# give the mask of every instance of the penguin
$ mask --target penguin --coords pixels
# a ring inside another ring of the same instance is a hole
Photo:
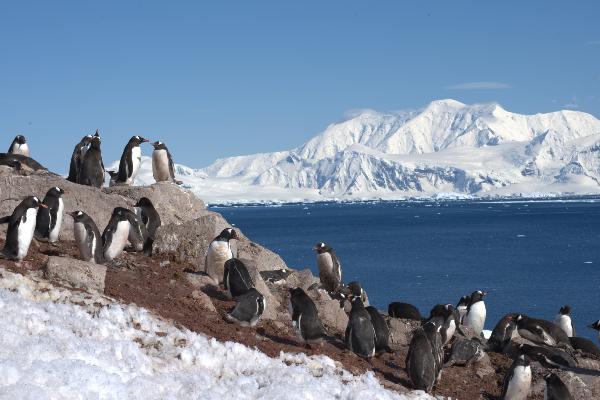
[[[430,342],[434,358],[434,362],[436,374],[436,382],[441,378],[441,374],[443,365],[444,353],[442,339],[440,331],[441,331],[441,327],[434,322],[427,322],[423,325],[423,329],[427,337]]]
[[[600,342],[600,320],[597,321],[589,325],[588,328],[590,328],[596,330],[598,333],[598,339]]]
[[[161,225],[161,221],[160,217],[149,198],[143,197],[138,200],[138,202],[133,206],[140,209],[140,217],[142,222],[145,226],[147,231],[148,237],[144,246],[144,251],[145,255],[150,256],[152,255],[152,247],[154,240],[156,231]]]
[[[139,170],[141,163],[141,153],[140,144],[149,141],[148,139],[135,135],[137,136],[132,136],[125,147],[120,160],[118,171],[114,180],[115,184],[132,185]]]
[[[460,318],[459,323],[462,324],[464,323],[464,317],[466,316],[468,309],[469,303],[470,305],[471,296],[469,295],[465,295],[467,296],[462,296],[457,304],[456,309],[458,310]]]
[[[36,228],[34,234],[36,240],[42,241],[46,241],[50,243],[55,243],[57,242],[62,223],[64,211],[64,203],[62,197],[65,192],[64,190],[58,187],[53,187],[47,192],[43,201],[43,204],[48,206],[38,211],[36,221]]]
[[[74,183],[78,183],[83,158],[89,147],[91,143],[93,135],[85,135],[80,141],[74,148],[70,162],[69,173],[67,180]],[[98,134],[98,131],[95,132]]]
[[[482,331],[484,327],[486,316],[486,308],[484,303],[483,298],[487,293],[479,290],[472,293],[471,296],[469,305],[468,310],[463,322],[464,325],[471,328],[477,336],[480,336]]]
[[[565,305],[560,308],[559,312],[555,318],[555,323],[566,333],[568,337],[576,336],[576,332],[570,316],[571,308],[569,305]]]
[[[517,315],[517,328],[520,336],[535,343],[548,345],[549,346],[565,346],[570,347],[569,339],[566,333],[557,325],[552,322],[528,317],[524,315]]]
[[[532,375],[529,358],[525,355],[519,355],[512,364],[504,379],[501,399],[506,400],[526,400],[529,394],[531,383]]]
[[[121,207],[116,207],[113,211],[113,213],[117,211],[126,216],[127,220],[129,221],[130,225],[129,231],[127,239],[130,244],[131,245],[124,249],[129,252],[140,252],[144,250],[144,247],[148,239],[148,232],[140,217],[134,212],[128,209]]]
[[[232,312],[226,315],[227,321],[237,323],[243,326],[255,326],[266,308],[266,304],[264,296],[254,288],[251,288],[245,293],[237,297],[237,303]]]
[[[470,339],[457,339],[452,345],[451,350],[451,354],[448,360],[444,365],[445,368],[453,365],[462,365],[468,367],[473,363],[482,359],[485,354],[484,347],[478,340]]]
[[[572,396],[567,387],[556,373],[550,373],[544,376],[546,384],[544,395],[544,400],[574,400],[573,396]]]
[[[457,323],[455,315],[455,309],[453,305],[449,304],[444,305],[440,304],[435,306],[434,306],[430,312],[430,316],[428,321],[433,321],[436,325],[441,327],[440,333],[442,337],[443,345],[447,344],[453,337],[457,327]]]
[[[30,153],[28,145],[26,139],[23,135],[17,135],[14,139],[9,148],[7,154],[17,154],[25,156],[30,158]]]
[[[231,228],[225,228],[218,236],[213,239],[208,248],[207,254],[205,258],[205,273],[212,278],[216,285],[221,283],[224,276],[224,265],[226,261],[234,257],[229,240],[237,239],[237,234],[235,230]]]
[[[388,352],[392,350],[389,347],[389,328],[384,318],[374,306],[368,306],[364,308],[369,313],[371,320],[373,326],[375,331],[375,352],[378,353]]]
[[[74,226],[73,226],[75,241],[78,247],[80,254],[80,258],[85,261],[98,264],[102,264],[104,261],[102,245],[102,237],[97,226],[91,217],[82,211],[75,211],[68,213],[74,219]]]
[[[363,358],[370,358],[375,355],[376,345],[376,333],[369,313],[365,308],[359,296],[352,299],[352,309],[350,313],[347,327],[345,333],[345,342],[348,349]]]
[[[577,366],[577,361],[567,352],[557,348],[542,346],[535,346],[522,343],[517,346],[518,354],[525,354],[528,358],[536,361],[548,368],[572,368]]]
[[[245,293],[250,289],[254,287],[254,284],[246,267],[242,261],[236,258],[231,258],[224,263],[224,274],[223,281],[225,290],[228,298],[235,298]]]
[[[360,297],[365,307],[369,306],[369,301],[368,296],[366,292],[358,281],[353,281],[349,283],[348,283],[347,287],[350,292],[350,296],[356,297],[356,296]]]
[[[103,186],[105,177],[105,170],[102,158],[101,149],[101,140],[99,136],[94,136],[91,141],[89,148],[85,153],[83,157],[79,177],[79,184],[100,188]]]
[[[311,343],[320,342],[325,336],[325,331],[322,323],[318,315],[317,309],[311,298],[300,287],[290,289],[290,302],[293,328],[299,337],[306,343]]]
[[[103,250],[103,254],[105,261],[111,261],[121,254],[127,244],[130,230],[130,223],[128,214],[123,212],[121,207],[117,207],[113,211],[111,218],[102,235]]]
[[[175,179],[174,164],[171,154],[166,146],[163,142],[157,141],[152,144],[154,148],[152,156],[152,166],[153,176],[156,182],[171,181],[177,184],[182,184],[182,182]]]
[[[579,337],[570,337],[569,340],[572,347],[576,350],[578,350],[584,353],[592,354],[600,359],[600,349],[590,340],[585,338]]]
[[[513,313],[509,313],[504,316],[496,325],[493,330],[487,343],[487,350],[495,352],[502,352],[505,347],[510,343],[512,336],[515,331],[517,327],[516,320],[519,314]]]
[[[8,166],[12,168],[17,171],[23,171],[27,172],[32,171],[47,171],[47,169],[39,163],[30,157],[19,154],[14,154],[0,153],[0,165]]]
[[[438,373],[436,370],[436,362],[434,356],[434,352],[430,341],[422,326],[414,331],[409,347],[405,363],[406,372],[415,389],[424,391],[430,393],[436,381]]]
[[[391,302],[388,307],[388,315],[394,318],[407,319],[419,321],[422,321],[422,317],[419,311],[416,307],[412,305],[407,303],[397,302]]]
[[[337,256],[332,247],[322,242],[318,243],[314,248],[317,254],[317,264],[319,271],[319,276],[322,287],[330,293],[336,291],[339,287],[342,281],[342,276],[341,265]]]
[[[46,208],[47,206],[40,201],[36,196],[29,196],[23,200],[14,210],[12,215],[0,218],[0,223],[8,223],[5,245],[3,249],[0,253],[0,258],[21,261],[26,257],[30,245],[33,238],[36,225],[36,219],[39,208]]]

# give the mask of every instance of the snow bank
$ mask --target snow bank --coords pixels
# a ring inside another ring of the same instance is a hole
[[[133,305],[122,305],[102,296],[59,289],[44,281],[38,281],[0,269],[0,395],[0,399],[181,399],[392,399],[432,399],[421,391],[403,395],[383,389],[371,372],[355,377],[327,357],[311,357],[283,353],[275,359],[237,343],[222,343],[174,326],[153,316],[146,310]]]

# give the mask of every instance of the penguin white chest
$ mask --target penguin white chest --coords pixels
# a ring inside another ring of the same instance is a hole
[[[484,327],[486,316],[486,309],[484,301],[478,301],[471,306],[466,316],[464,325],[472,328],[478,336],[480,334]]]
[[[519,366],[521,365],[515,367],[514,371],[507,388],[506,394],[504,398],[512,400],[524,400],[528,397],[531,381],[531,370],[530,366]]]
[[[37,208],[29,208],[26,212],[26,222],[22,218],[18,227],[18,245],[17,258],[21,260],[26,256],[35,231],[37,212]]]
[[[111,260],[121,254],[126,245],[128,239],[130,224],[128,221],[120,221],[117,225],[113,234],[111,242],[108,248],[105,249],[105,255],[108,260]]]
[[[79,222],[74,224],[74,236],[80,252],[81,258],[85,261],[94,261],[95,237],[94,238],[91,247],[87,241],[87,232],[84,224]]]
[[[329,274],[329,275],[333,274],[333,270],[334,266],[332,258],[330,254],[326,252],[324,253],[317,254],[317,263],[319,270],[320,274]]]
[[[30,153],[29,151],[28,144],[27,143],[21,144],[15,143],[12,150],[13,154],[17,154],[29,157]]]
[[[132,170],[129,178],[128,179],[128,183],[133,183],[134,180],[139,170],[141,163],[141,149],[139,146],[135,146],[131,149],[132,165]]]
[[[54,228],[51,229],[49,233],[49,242],[53,243],[57,241],[62,223],[63,217],[64,207],[64,203],[62,198],[58,198],[58,206],[55,224]]]
[[[555,323],[567,334],[568,338],[573,336],[573,332],[571,320],[570,316],[561,314],[556,315]]]
[[[152,167],[154,179],[158,182],[170,180],[170,176],[169,161],[167,151],[162,149],[153,151],[152,160]]]
[[[225,262],[233,257],[233,255],[229,242],[216,240],[210,243],[206,261],[206,273],[214,279],[220,282],[223,279],[224,267]]]

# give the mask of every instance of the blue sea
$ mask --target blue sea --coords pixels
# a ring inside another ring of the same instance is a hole
[[[479,289],[489,293],[485,300],[488,314],[486,329],[491,329],[506,312],[521,312],[535,317],[553,320],[562,304],[570,304],[578,335],[595,339],[595,332],[585,326],[600,318],[600,199],[553,201],[510,201],[502,202],[480,201],[334,203],[297,204],[274,206],[213,207],[253,240],[280,254],[289,266],[298,269],[309,268],[318,276],[315,255],[311,247],[322,240],[335,248],[342,265],[344,282],[358,280],[367,292],[372,304],[384,311],[391,301],[409,302],[417,306],[425,316],[436,303],[456,303],[461,296]]]

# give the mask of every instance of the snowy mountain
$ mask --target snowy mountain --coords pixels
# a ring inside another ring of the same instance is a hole
[[[439,100],[431,103],[421,110],[386,114],[373,111],[363,111],[344,121],[330,125],[323,132],[299,147],[293,150],[220,159],[208,167],[196,170],[178,165],[177,171],[181,179],[198,194],[210,202],[289,201],[339,199],[397,199],[412,196],[436,196],[449,193],[456,195],[506,195],[518,193],[600,193],[600,120],[587,113],[566,110],[544,114],[522,115],[507,111],[497,104],[482,104],[468,105],[452,100]],[[149,165],[145,165],[138,183],[149,183],[153,181],[148,169]]]

